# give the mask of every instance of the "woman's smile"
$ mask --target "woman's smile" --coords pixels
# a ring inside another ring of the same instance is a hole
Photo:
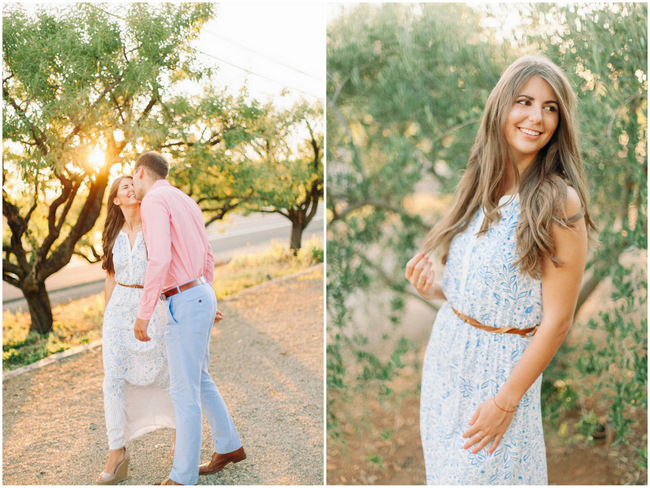
[[[538,153],[551,139],[559,123],[559,105],[555,94],[551,86],[542,78],[538,76],[533,76],[524,85],[517,96],[507,117],[504,129],[505,137],[522,172],[534,160]]]
[[[539,137],[542,133],[542,132],[524,128],[523,127],[519,127],[519,130],[526,135],[530,137],[535,138]]]

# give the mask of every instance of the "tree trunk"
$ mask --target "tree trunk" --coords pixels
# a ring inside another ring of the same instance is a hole
[[[574,318],[579,311],[582,306],[596,288],[600,282],[600,278],[596,278],[596,274],[592,273],[591,277],[588,278],[583,284],[580,290],[574,314]]]
[[[49,297],[44,282],[32,282],[30,285],[26,284],[22,289],[24,295],[27,302],[31,318],[30,331],[35,331],[42,335],[52,332],[53,318]]]
[[[294,256],[297,254],[301,247],[301,243],[302,235],[303,228],[301,223],[298,219],[294,220],[292,218],[291,222],[292,224],[290,242],[290,250]]]

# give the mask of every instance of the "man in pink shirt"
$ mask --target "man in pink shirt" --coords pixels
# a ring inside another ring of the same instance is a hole
[[[134,332],[137,339],[148,342],[147,327],[157,300],[164,299],[168,307],[168,321],[166,326],[165,337],[170,374],[170,392],[176,415],[176,441],[173,467],[169,476],[162,484],[197,484],[199,474],[209,474],[220,470],[230,462],[236,463],[246,458],[239,436],[225,404],[208,372],[210,332],[218,309],[213,287],[214,260],[200,209],[192,199],[166,181],[169,165],[163,156],[155,152],[146,152],[137,159],[133,179],[136,196],[141,202],[143,232],[148,255],[148,264]],[[214,442],[214,452],[210,462],[199,466],[202,431],[202,411],[209,421]]]

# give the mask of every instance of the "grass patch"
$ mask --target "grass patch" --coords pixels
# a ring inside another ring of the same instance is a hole
[[[19,313],[3,312],[3,370],[15,369],[22,366],[30,364],[51,355],[79,345],[85,344],[101,338],[101,330],[104,302],[103,293],[73,301],[67,304],[53,307],[53,315],[54,319],[52,332],[44,336],[34,332],[29,332],[30,318],[29,313]]]
[[[270,250],[258,253],[237,256],[228,263],[215,268],[214,281],[214,287],[218,300],[222,300],[250,287],[309,267],[322,262],[324,257],[323,250],[318,240],[312,239],[300,249],[297,256],[293,256],[286,247],[274,242]]]
[[[3,370],[12,370],[35,362],[48,356],[101,338],[101,333],[104,303],[103,293],[95,295],[53,307],[53,330],[48,335],[42,336],[35,332],[29,332],[30,317],[28,312],[17,313],[3,312]],[[245,289],[278,277],[296,272],[322,262],[324,254],[320,241],[312,239],[294,257],[284,246],[274,243],[270,250],[236,257],[227,264],[216,267],[214,275],[215,291],[219,300],[229,297]]]

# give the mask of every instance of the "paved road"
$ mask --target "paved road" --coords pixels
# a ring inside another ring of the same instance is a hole
[[[213,329],[210,347],[211,359],[210,372],[228,406],[247,453],[247,459],[216,474],[200,477],[199,484],[216,485],[320,485],[324,484],[323,291],[323,266],[319,265],[296,276],[280,278],[252,288],[221,302],[219,307],[226,318]],[[97,347],[40,368],[3,379],[3,485],[90,485],[105,463],[107,444],[103,412],[101,347]],[[171,429],[161,429],[129,442],[131,461],[128,478],[121,484],[140,485],[162,481],[168,474],[172,463],[171,448],[173,436]],[[204,418],[202,460],[208,460],[212,450],[208,425]]]
[[[210,241],[215,255],[215,263],[225,262],[235,255],[260,251],[270,246],[273,241],[288,243],[290,232],[290,222],[280,215],[259,213],[247,216],[233,215],[227,223],[215,222],[208,229]],[[101,292],[103,288],[105,275],[100,263],[90,265],[79,258],[46,280],[52,306]],[[26,303],[20,290],[3,281],[3,310],[14,312],[20,309],[27,311]],[[316,215],[303,234],[303,243],[314,237],[323,240],[324,206],[321,202]]]

